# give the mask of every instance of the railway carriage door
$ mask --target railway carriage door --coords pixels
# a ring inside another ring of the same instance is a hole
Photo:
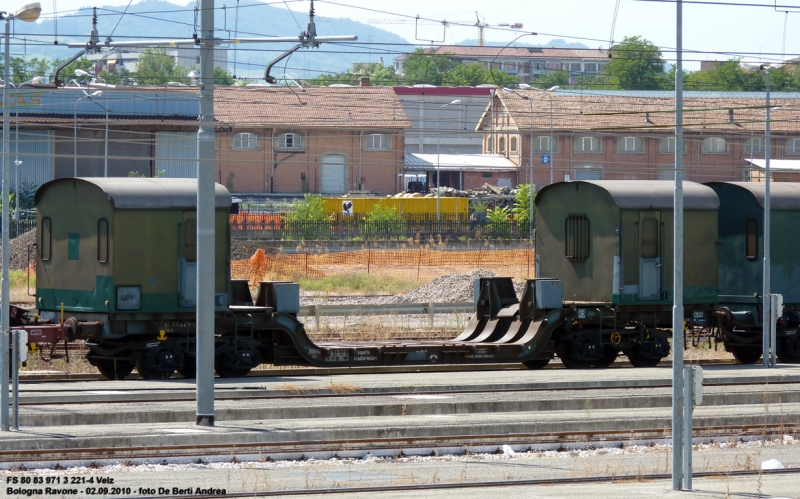
[[[197,254],[197,225],[196,212],[184,212],[183,223],[181,227],[181,253],[179,271],[180,294],[179,299],[181,307],[196,307]]]
[[[661,275],[660,242],[660,212],[654,211],[641,211],[639,218],[639,291],[638,300],[660,300],[660,279]]]

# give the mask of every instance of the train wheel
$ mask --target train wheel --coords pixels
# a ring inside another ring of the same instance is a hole
[[[591,367],[592,361],[588,360],[578,359],[574,356],[569,339],[565,341],[556,341],[555,348],[556,353],[565,367],[569,369],[585,369]]]
[[[110,380],[120,380],[124,379],[133,371],[134,365],[132,362],[123,360],[111,359],[97,359],[95,366],[103,376]]]
[[[604,350],[603,356],[599,359],[592,362],[592,366],[600,368],[609,368],[618,357],[619,353],[616,349],[606,347]]]
[[[182,364],[178,371],[184,378],[189,379],[196,379],[196,358],[184,355]]]
[[[147,350],[139,352],[136,365],[137,370],[144,380],[164,380],[169,379],[174,372],[174,369],[159,365],[157,356],[161,353],[157,350]]]
[[[730,351],[736,360],[742,364],[754,364],[762,357],[762,347],[758,346],[751,346],[737,345],[731,347]]]
[[[549,356],[541,357],[536,357],[530,360],[523,362],[523,363],[528,369],[535,370],[543,369],[553,358],[552,352]]]
[[[800,363],[800,337],[795,335],[791,336],[787,336],[781,339],[777,346],[777,351],[776,353],[779,360],[783,363]]]

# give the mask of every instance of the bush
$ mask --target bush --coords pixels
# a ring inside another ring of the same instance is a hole
[[[284,227],[286,231],[286,238],[293,240],[316,240],[328,238],[330,233],[330,224],[332,217],[324,212],[324,201],[321,196],[317,195],[305,194],[304,199],[295,201],[292,205],[292,211],[283,217]]]
[[[367,237],[376,236],[390,237],[392,233],[398,231],[402,222],[402,217],[397,211],[397,207],[384,207],[380,201],[373,206],[372,210],[365,215],[364,220],[364,232]]]
[[[514,219],[518,226],[528,225],[530,222],[530,212],[531,204],[530,200],[531,196],[531,189],[533,188],[535,193],[535,185],[529,184],[521,184],[517,186],[517,191],[515,197],[514,207],[512,211]],[[534,220],[536,215],[534,207]]]
[[[495,208],[487,210],[487,229],[489,237],[500,238],[510,238],[511,232],[510,211],[508,207],[502,207],[496,206]]]

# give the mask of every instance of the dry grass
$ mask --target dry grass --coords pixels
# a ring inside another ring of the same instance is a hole
[[[285,384],[287,385],[282,385],[275,388],[275,390],[282,391],[286,391],[294,395],[303,395],[309,393],[310,389],[309,387],[302,387],[298,385],[292,384]]]
[[[357,386],[344,383],[334,383],[332,378],[330,384],[326,388],[330,390],[331,393],[336,394],[349,394],[362,392],[364,388]]]

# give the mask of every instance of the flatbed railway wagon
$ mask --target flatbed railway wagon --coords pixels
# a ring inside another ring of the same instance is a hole
[[[241,377],[258,365],[360,366],[508,362],[541,369],[557,353],[567,367],[607,366],[623,351],[635,365],[654,365],[670,351],[666,338],[671,300],[671,188],[668,183],[574,182],[545,187],[537,196],[539,219],[537,262],[541,274],[554,277],[527,280],[521,300],[517,298],[510,278],[478,279],[475,284],[476,311],[463,332],[450,341],[406,341],[313,343],[299,320],[299,286],[289,282],[260,282],[255,299],[246,281],[230,279],[230,236],[228,225],[231,197],[222,185],[216,185],[215,367],[222,377]],[[147,379],[165,379],[177,371],[187,378],[195,375],[195,329],[196,181],[188,179],[72,178],[50,181],[37,191],[37,302],[40,318],[22,320],[28,330],[48,324],[68,337],[85,339],[88,360],[110,379],[122,379],[135,368]],[[691,276],[686,282],[688,319],[701,323],[707,318],[699,312],[710,309],[716,298],[716,273],[703,270],[716,267],[716,247],[711,243],[686,256]],[[708,188],[693,183],[686,187],[687,225],[710,241],[716,241],[716,195]]]

